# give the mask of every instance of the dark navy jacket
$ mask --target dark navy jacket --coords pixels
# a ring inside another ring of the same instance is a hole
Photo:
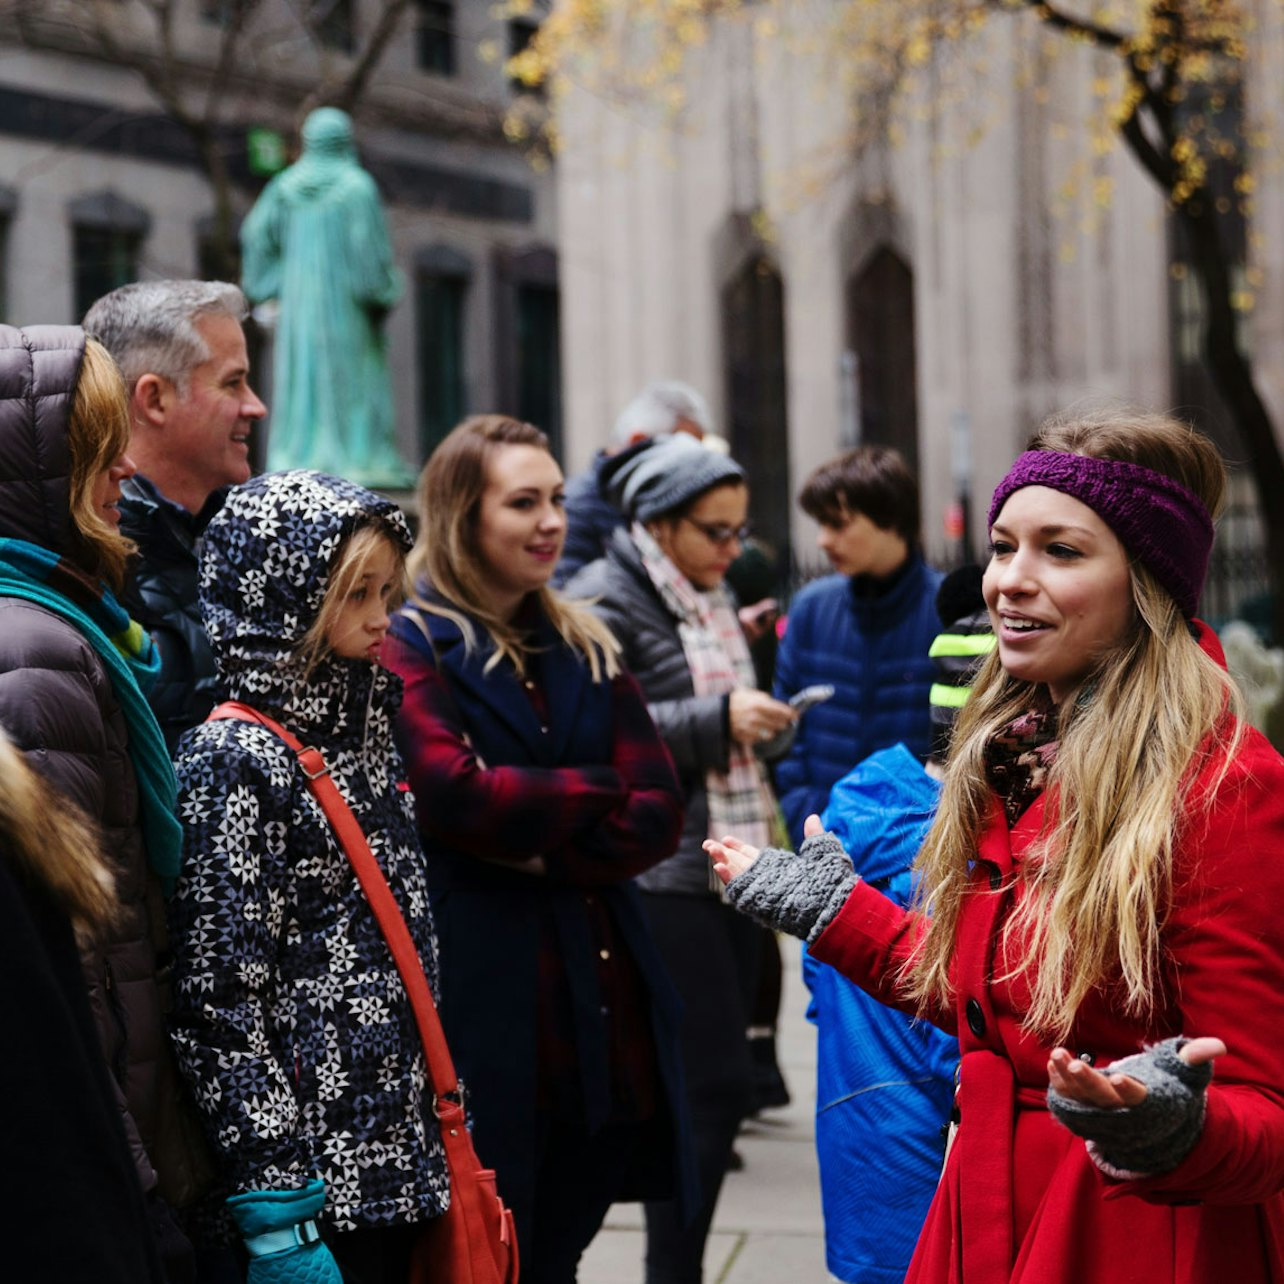
[[[621,1199],[661,1198],[687,1185],[684,1103],[677,1049],[677,999],[643,919],[633,875],[671,853],[681,828],[681,795],[671,762],[631,676],[593,683],[586,665],[540,617],[535,627],[529,676],[543,692],[543,717],[506,659],[485,670],[495,647],[482,632],[470,651],[456,622],[409,605],[394,621],[384,659],[406,682],[398,732],[416,801],[441,952],[442,1019],[458,1069],[468,1088],[478,1152],[498,1173],[500,1190],[518,1217],[519,1242],[534,1198],[537,1138],[539,1023],[546,949],[553,948],[568,991],[584,1124],[592,1133],[611,1109],[607,1042],[614,1024],[603,1009],[592,931],[595,900],[608,909],[613,933],[634,961],[650,1004],[639,1020],[650,1029],[673,1130],[651,1129],[651,1144]],[[528,874],[515,866],[538,854],[547,873]]]
[[[132,616],[150,631],[161,656],[161,675],[147,697],[173,755],[182,732],[201,722],[222,696],[222,687],[201,615],[198,578],[198,543],[211,516],[221,507],[227,491],[217,491],[199,514],[192,514],[166,499],[145,476],[138,474],[122,483],[121,530],[139,549],[124,601]]]
[[[836,687],[834,698],[814,707],[803,716],[792,748],[775,768],[777,790],[792,841],[800,845],[805,817],[825,809],[831,786],[872,752],[902,742],[922,761],[930,748],[929,690],[936,671],[927,651],[940,628],[934,601],[942,576],[915,554],[887,586],[874,584],[866,577],[828,576],[807,586],[795,597],[789,611],[787,629],[778,652],[774,693],[783,700],[806,686],[827,683]]]
[[[626,523],[622,514],[600,491],[599,480],[602,467],[611,456],[605,451],[597,451],[587,470],[569,479],[565,489],[565,505],[567,528],[563,550],[553,581],[559,586],[566,584],[579,569],[603,556],[614,531]]]

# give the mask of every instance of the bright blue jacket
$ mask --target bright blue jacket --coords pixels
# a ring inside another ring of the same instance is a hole
[[[816,1135],[829,1272],[850,1284],[901,1284],[937,1183],[944,1150],[942,1127],[949,1120],[958,1047],[956,1038],[877,1002],[832,968],[809,957],[804,950],[804,976],[813,997],[807,1015],[817,1024],[818,1050]],[[910,866],[932,821],[940,788],[903,744],[872,755],[835,785],[822,821],[839,836],[861,877],[903,906],[913,893]]]
[[[923,761],[930,745],[929,691],[936,671],[927,651],[940,628],[934,602],[942,576],[914,553],[882,593],[872,594],[869,577],[828,576],[807,586],[791,603],[787,629],[778,651],[774,691],[783,700],[808,685],[828,683],[836,687],[833,698],[805,713],[790,751],[774,768],[777,790],[792,842],[800,845],[805,818],[824,809],[834,782],[875,751],[902,742]]]

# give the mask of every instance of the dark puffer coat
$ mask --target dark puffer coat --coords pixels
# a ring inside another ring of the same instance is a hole
[[[339,1230],[425,1221],[444,1209],[448,1182],[413,1014],[380,929],[327,819],[309,789],[293,752],[269,730],[243,721],[206,722],[182,737],[177,762],[185,840],[184,870],[170,908],[176,971],[173,1031],[181,1063],[218,1144],[235,1190],[294,1189],[319,1176],[328,1186],[322,1221]],[[394,674],[367,661],[326,656],[305,683],[290,657],[317,614],[340,542],[366,517],[383,517],[407,547],[409,534],[395,506],[354,485],[317,472],[271,473],[234,489],[206,531],[200,588],[208,633],[228,695],[273,717],[323,754],[332,778],[352,809],[393,891],[436,992],[436,945],[413,809],[391,733],[403,686]]]
[[[163,920],[158,888],[148,870],[140,825],[139,789],[128,752],[129,736],[124,715],[103,662],[73,623],[24,599],[0,598],[0,723],[38,771],[100,826],[105,854],[115,876],[122,907],[114,927],[84,958],[90,995],[143,1188],[154,1189],[166,1138],[179,1136],[174,1115],[176,1073],[166,1043],[156,978]],[[75,538],[70,517],[68,419],[83,352],[84,333],[76,327],[33,327],[23,330],[0,326],[0,536],[33,543],[63,555],[75,555]],[[184,1162],[182,1151],[163,1151],[174,1167]]]
[[[190,514],[161,495],[149,480],[140,474],[122,483],[121,529],[138,547],[138,557],[131,569],[131,582],[124,602],[133,617],[147,628],[159,650],[162,673],[147,697],[172,755],[182,733],[202,721],[221,697],[216,667],[201,615],[198,584],[198,542],[211,515],[221,505],[225,491],[215,493],[200,514]]]
[[[4,1211],[4,1278],[9,1281],[58,1281],[67,1284],[159,1284],[165,1277],[154,1247],[147,1209],[121,1126],[117,1104],[88,1001],[72,923],[101,918],[102,909],[88,893],[106,882],[91,832],[49,785],[34,775],[0,733],[0,1028],[6,1032],[6,1054],[0,1058],[0,1099],[15,1105],[7,1112],[0,1180],[0,1206]],[[74,1233],[68,1233],[68,1210],[74,1210]]]
[[[610,539],[606,557],[589,564],[566,587],[567,596],[585,599],[606,622],[623,648],[623,662],[641,686],[652,717],[674,759],[684,791],[685,821],[677,853],[638,876],[639,885],[648,892],[706,895],[710,892],[709,863],[702,846],[709,829],[706,771],[727,769],[731,745],[727,695],[695,695],[692,677],[674,619],[653,587],[629,532],[621,527]]]

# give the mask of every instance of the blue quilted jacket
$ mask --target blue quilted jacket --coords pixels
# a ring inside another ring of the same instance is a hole
[[[172,1030],[180,1061],[236,1191],[299,1187],[319,1176],[328,1186],[322,1222],[339,1229],[421,1222],[445,1208],[447,1180],[414,1017],[384,939],[348,862],[289,748],[267,729],[241,721],[204,722],[181,737],[177,762],[185,837],[185,866],[170,908],[176,997]],[[436,944],[414,811],[391,730],[402,692],[399,677],[366,661],[328,657],[304,684],[287,658],[316,615],[340,540],[372,510],[390,521],[406,544],[409,537],[396,507],[349,483],[314,472],[268,474],[234,490],[208,528],[202,555],[201,591],[206,627],[228,695],[270,715],[323,753],[333,778],[357,818],[400,906],[436,994]]]
[[[944,1149],[941,1129],[950,1115],[958,1047],[956,1038],[879,1003],[833,969],[804,953],[804,977],[813,995],[808,1013],[818,1030],[816,1143],[820,1172],[828,1270],[848,1284],[901,1284],[936,1186]],[[871,755],[835,786],[822,820],[842,840],[857,873],[899,904],[907,904],[913,891],[910,865],[929,830],[940,788],[903,744]]]
[[[874,751],[902,742],[922,760],[930,746],[929,692],[936,668],[927,653],[940,627],[934,600],[942,577],[915,553],[888,586],[875,586],[865,577],[828,576],[807,586],[793,600],[777,658],[774,692],[782,700],[809,685],[828,683],[836,687],[835,697],[805,713],[791,750],[774,769],[777,792],[792,841],[800,845],[805,817],[823,811],[834,783]]]

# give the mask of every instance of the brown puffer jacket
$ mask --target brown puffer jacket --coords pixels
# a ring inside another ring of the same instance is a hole
[[[91,1000],[143,1187],[150,1192],[163,1170],[162,1193],[173,1193],[187,1185],[177,1111],[176,1072],[164,1030],[157,971],[164,940],[164,913],[158,885],[148,870],[141,829],[139,789],[128,752],[128,727],[104,664],[73,623],[33,602],[0,596],[0,723],[34,768],[99,826],[105,855],[114,873],[121,911],[111,931],[84,955]],[[84,346],[83,332],[78,327],[44,326],[22,330],[0,325],[0,536],[37,544],[66,556],[74,551],[69,505],[68,419]]]

